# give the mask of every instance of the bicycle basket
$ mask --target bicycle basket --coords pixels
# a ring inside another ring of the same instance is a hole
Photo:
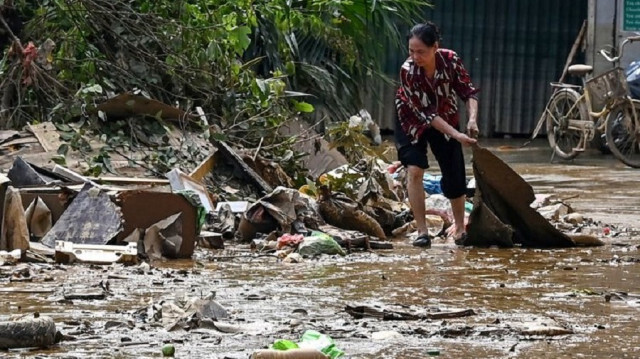
[[[625,74],[621,68],[617,67],[587,81],[585,85],[591,100],[593,111],[601,111],[605,106],[609,102],[616,99],[622,99],[628,96],[628,87]]]

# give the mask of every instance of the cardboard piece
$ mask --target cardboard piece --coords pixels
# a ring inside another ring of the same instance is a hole
[[[117,200],[120,206],[124,220],[124,230],[115,238],[119,244],[134,231],[139,228],[147,229],[156,223],[168,217],[182,212],[181,218],[182,222],[181,231],[182,242],[179,250],[177,254],[177,258],[190,258],[193,253],[196,241],[197,223],[197,208],[190,204],[189,201],[180,195],[172,193],[144,191],[126,191],[118,194]]]
[[[162,257],[173,258],[177,258],[182,244],[182,213],[177,213],[166,218],[152,225],[146,230],[143,241],[146,255],[151,259],[161,259]]]

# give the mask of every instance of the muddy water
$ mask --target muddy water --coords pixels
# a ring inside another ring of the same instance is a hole
[[[0,316],[37,311],[53,317],[62,332],[75,338],[47,351],[14,351],[0,354],[7,357],[37,356],[44,357],[118,357],[123,358],[158,357],[163,342],[175,342],[178,358],[247,358],[254,349],[263,347],[278,338],[296,339],[305,329],[314,329],[330,334],[350,358],[425,358],[429,348],[437,348],[442,358],[636,358],[640,356],[640,299],[606,301],[603,293],[614,291],[640,293],[639,241],[635,233],[623,233],[620,237],[608,238],[606,247],[557,250],[501,249],[462,249],[439,243],[429,250],[413,249],[404,238],[396,240],[396,250],[353,254],[346,257],[327,257],[298,264],[283,264],[269,257],[213,260],[212,256],[245,256],[242,247],[224,253],[198,252],[193,261],[156,262],[148,274],[135,267],[111,266],[32,266],[33,282],[15,283],[0,275],[2,288],[51,289],[51,293],[28,294],[0,293]],[[557,193],[566,198],[580,195],[567,201],[577,210],[605,223],[637,227],[637,214],[640,201],[638,170],[629,170],[609,158],[591,154],[569,164],[548,163],[549,153],[541,146],[526,151],[494,147],[494,151],[534,186],[536,192]],[[189,332],[166,332],[162,327],[135,314],[136,310],[179,295],[203,296],[216,291],[216,299],[232,313],[229,322],[240,327],[243,333],[228,334],[202,329]],[[345,305],[355,303],[381,306],[409,312],[461,309],[474,309],[476,316],[446,320],[384,321],[373,319],[354,319],[344,311]],[[524,336],[515,331],[526,322],[550,320],[576,333],[552,338]],[[107,281],[112,294],[104,300],[65,302],[63,294],[73,288],[86,288]],[[103,329],[108,321],[131,323],[131,327]],[[374,333],[395,331],[388,339],[373,339]],[[0,273],[9,273],[18,267],[2,267]]]

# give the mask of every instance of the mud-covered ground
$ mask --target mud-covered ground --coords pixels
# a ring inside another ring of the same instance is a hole
[[[571,163],[549,163],[550,151],[543,140],[526,149],[504,146],[506,141],[494,141],[488,146],[534,186],[536,193],[556,193],[572,207],[597,223],[597,228],[611,228],[604,247],[554,250],[460,248],[438,242],[429,250],[411,247],[408,239],[395,239],[395,250],[357,253],[342,257],[327,256],[294,264],[283,263],[272,257],[254,257],[245,246],[230,247],[222,253],[199,249],[192,261],[168,261],[139,266],[111,266],[22,264],[0,267],[0,318],[36,312],[53,317],[67,339],[48,351],[13,351],[0,353],[2,357],[86,357],[122,358],[159,357],[163,343],[175,343],[177,358],[242,358],[280,338],[296,340],[308,328],[329,334],[349,358],[424,358],[430,349],[437,348],[442,358],[637,358],[640,351],[639,315],[640,305],[640,259],[637,222],[640,205],[640,171],[627,168],[611,157],[589,152]],[[152,309],[178,297],[202,297],[211,294],[230,314],[222,328],[167,331],[154,319]],[[475,315],[458,318],[396,321],[367,318],[356,319],[345,311],[346,305],[366,305],[420,315],[472,308]],[[107,291],[104,300],[68,300],[63,297],[75,289]],[[554,336],[546,335],[550,326],[565,330]],[[22,280],[10,281],[11,275],[22,270]],[[27,267],[30,279],[23,279]]]

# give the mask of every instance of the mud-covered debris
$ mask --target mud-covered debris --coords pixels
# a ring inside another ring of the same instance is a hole
[[[20,157],[17,157],[14,161],[12,166],[7,175],[14,187],[37,186],[44,186],[56,182],[62,182],[63,178],[51,172],[27,162]]]
[[[346,254],[340,245],[330,236],[319,231],[312,231],[311,236],[305,236],[304,238],[298,247],[298,253],[303,256],[314,256],[322,254],[335,255],[335,254],[342,255]]]
[[[99,264],[124,263],[127,264],[136,264],[138,260],[138,253],[137,242],[127,244],[123,246],[117,245],[103,245],[79,244],[63,241],[57,241],[55,249],[55,261],[58,263],[70,264],[75,262]]]
[[[177,258],[183,241],[182,236],[182,213],[177,213],[158,222],[149,227],[145,232],[143,241],[145,253],[150,259],[161,259],[162,257],[173,258]]]
[[[11,251],[17,249],[25,251],[29,248],[29,235],[28,228],[21,197],[18,191],[12,187],[8,187],[3,194],[4,202],[0,204],[4,206],[2,212],[3,216],[0,219],[2,221],[0,237],[0,250]]]
[[[327,223],[340,228],[350,230],[356,230],[381,239],[386,239],[386,234],[378,222],[373,218],[363,211],[360,205],[346,196],[338,192],[332,193],[328,186],[324,185],[320,187],[320,198],[318,202],[319,210],[322,217]]]
[[[191,191],[195,192],[200,200],[201,205],[204,207],[207,213],[213,212],[215,208],[213,199],[204,185],[190,177],[190,176],[178,169],[174,169],[169,172],[166,175],[170,182],[171,188],[174,193],[177,193],[181,191]]]
[[[238,228],[238,235],[242,240],[247,241],[254,239],[257,233],[269,233],[279,228],[284,233],[291,233],[295,227],[293,222],[300,221],[305,224],[305,229],[318,229],[324,222],[320,214],[316,209],[316,204],[314,200],[296,190],[282,187],[278,187],[271,193],[252,205],[243,215]]]
[[[578,225],[583,223],[585,220],[584,216],[580,213],[574,212],[575,213],[570,213],[563,217],[564,221],[574,225]]]
[[[56,344],[57,332],[55,322],[51,317],[43,316],[37,316],[34,318],[24,318],[14,321],[0,321],[0,349],[31,348],[46,348]]]
[[[114,238],[122,231],[122,214],[120,208],[113,203],[107,193],[87,183],[48,233],[44,237],[41,242],[46,245],[53,248],[58,240],[80,244],[105,244]]]
[[[219,249],[225,249],[224,242],[224,234],[222,233],[207,231],[201,231],[198,237],[198,242],[200,246],[204,248]]]
[[[45,202],[40,197],[36,197],[29,205],[25,211],[25,217],[30,234],[33,239],[39,239],[45,236],[46,234],[53,226],[51,210],[47,206]]]
[[[564,203],[557,203],[543,207],[538,208],[537,211],[546,219],[552,221],[557,221],[571,213],[571,208]]]
[[[22,252],[19,248],[9,252],[5,251],[4,250],[0,251],[0,266],[7,264],[14,264],[18,262],[21,258],[22,254]]]
[[[474,145],[473,150],[473,169],[477,187],[476,193],[474,197],[474,208],[470,216],[467,240],[464,245],[489,246],[493,245],[508,246],[519,245],[525,247],[545,248],[554,247],[574,247],[575,243],[566,235],[557,230],[542,216],[529,205],[535,201],[535,195],[531,186],[504,162],[488,150]],[[491,211],[493,220],[487,221],[490,216],[481,213]]]
[[[100,288],[92,288],[90,289],[73,289],[64,292],[64,300],[104,300],[107,295],[106,291]]]
[[[178,194],[161,192],[143,191],[125,191],[118,194],[118,202],[122,210],[122,215],[124,219],[124,230],[118,235],[117,240],[118,243],[128,236],[137,229],[141,228],[145,230],[174,215],[181,213],[181,224],[178,232],[175,234],[176,240],[174,244],[177,251],[174,256],[177,258],[190,258],[193,253],[196,241],[196,236],[198,220],[197,209],[184,197]],[[182,240],[178,246],[177,239],[178,234]]]
[[[476,314],[474,310],[470,309],[451,311],[415,312],[417,313],[412,313],[404,311],[388,309],[375,306],[360,305],[356,306],[347,305],[345,311],[353,317],[359,319],[367,317],[380,319],[383,320],[396,320],[400,321],[415,320],[433,320],[457,318],[472,316]]]

